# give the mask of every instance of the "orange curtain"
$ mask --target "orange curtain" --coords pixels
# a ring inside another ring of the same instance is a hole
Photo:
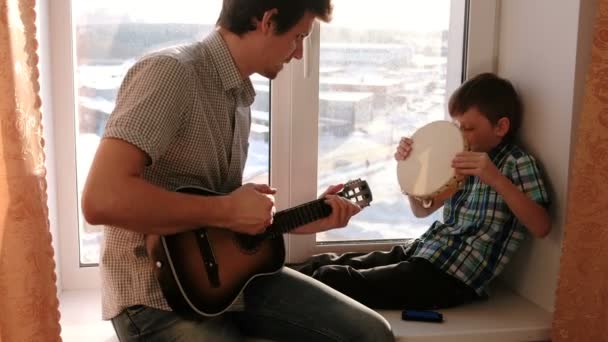
[[[562,248],[561,265],[554,318],[553,341],[608,341],[608,169],[608,0],[599,0],[591,57],[591,62],[587,75],[583,105],[576,131],[576,143],[572,160],[567,205],[566,224]]]
[[[35,0],[0,0],[0,342],[43,341],[59,341],[60,337],[58,302],[56,292],[53,253],[49,229],[41,118],[40,108],[38,63],[35,18]]]

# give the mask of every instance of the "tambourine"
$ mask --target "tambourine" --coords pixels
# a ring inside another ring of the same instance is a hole
[[[412,149],[408,157],[404,160],[398,161],[397,166],[398,181],[403,193],[416,198],[427,208],[431,206],[435,198],[439,198],[446,194],[455,192],[462,184],[463,177],[456,175],[455,171],[451,165],[453,159],[459,153],[468,150],[468,145],[457,125],[449,121],[442,120],[432,122],[421,127],[412,136]]]

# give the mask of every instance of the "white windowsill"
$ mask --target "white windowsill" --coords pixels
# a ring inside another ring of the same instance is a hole
[[[445,323],[429,323],[401,321],[400,311],[382,310],[378,311],[391,323],[398,341],[407,342],[465,342],[536,341],[549,341],[552,315],[546,311],[508,290],[500,288],[495,290],[494,294],[490,300],[452,309],[440,310],[444,315]],[[117,342],[111,323],[100,319],[100,297],[99,290],[63,291],[60,301],[62,336],[64,342],[88,341],[93,342]]]
[[[118,338],[115,335],[111,322],[101,320],[101,297],[99,289],[87,289],[85,290],[73,290],[63,291],[60,295],[60,310],[61,316],[60,320],[62,341],[67,342],[78,342],[82,341],[93,342],[118,342]]]
[[[379,311],[392,325],[397,341],[404,342],[481,342],[546,341],[550,341],[552,314],[505,288],[497,288],[489,300],[449,309],[439,310],[444,316],[444,323],[433,323],[402,321],[400,311]]]

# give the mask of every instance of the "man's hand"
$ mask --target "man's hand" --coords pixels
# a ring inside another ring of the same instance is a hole
[[[413,140],[407,137],[402,137],[394,155],[394,157],[396,161],[405,160],[409,155],[412,149]]]
[[[458,175],[471,175],[478,176],[482,182],[494,187],[499,180],[504,177],[486,153],[482,152],[474,152],[469,151],[458,153],[451,163]]]
[[[231,229],[236,232],[253,235],[263,233],[272,223],[273,216],[275,212],[274,199],[275,189],[263,184],[258,184],[248,183],[237,189],[228,195],[231,216],[231,220],[225,228]]]
[[[329,186],[327,189],[319,198],[325,198],[325,203],[331,206],[332,210],[330,216],[313,222],[293,230],[293,233],[302,234],[316,233],[332,229],[345,227],[348,223],[351,217],[357,214],[361,209],[358,205],[347,199],[336,194],[343,189],[343,184]]]

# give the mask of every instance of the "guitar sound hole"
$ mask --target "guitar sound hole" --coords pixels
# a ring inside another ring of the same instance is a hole
[[[234,234],[235,239],[237,244],[245,254],[252,254],[256,252],[262,241],[263,237],[259,236],[255,236],[244,234]]]

